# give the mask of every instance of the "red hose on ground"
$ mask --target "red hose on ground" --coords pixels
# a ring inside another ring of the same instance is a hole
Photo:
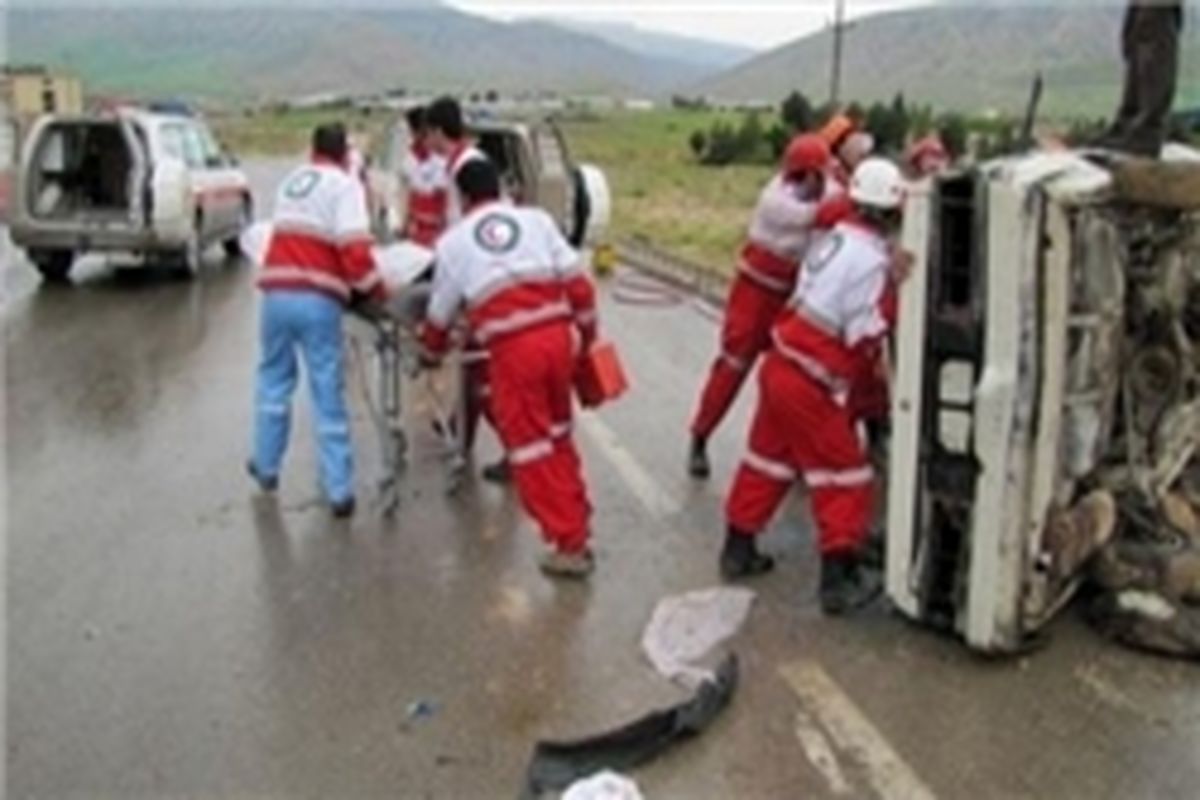
[[[671,308],[686,305],[701,316],[719,325],[722,319],[722,311],[693,293],[653,277],[627,269],[623,269],[617,273],[612,286],[611,295],[615,302],[627,306],[649,308]]]

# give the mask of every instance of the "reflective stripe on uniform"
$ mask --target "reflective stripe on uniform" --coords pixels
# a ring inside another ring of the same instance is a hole
[[[263,268],[259,280],[260,284],[278,280],[306,282],[316,287],[327,289],[346,300],[350,294],[350,289],[344,281],[334,275],[315,269],[304,269],[293,267],[268,266]]]
[[[792,284],[765,273],[752,265],[743,258],[739,264],[739,273],[751,281],[772,292],[780,294],[790,295],[793,288]]]
[[[800,300],[795,306],[795,313],[805,321],[822,333],[836,340],[841,340],[841,332],[836,324],[820,312]]]
[[[378,272],[372,271],[363,278],[352,285],[355,291],[365,294],[369,293],[377,287],[382,280],[382,276]]]
[[[746,466],[768,477],[781,482],[794,482],[797,477],[796,471],[786,464],[766,458],[749,450],[745,455],[743,461]]]
[[[566,302],[560,301],[546,304],[532,309],[515,312],[505,317],[481,323],[475,331],[477,338],[483,343],[495,337],[511,333],[545,322],[570,316],[571,310]]]
[[[835,400],[842,402],[839,398],[844,396],[849,390],[848,381],[840,378],[834,374],[818,360],[785,344],[777,334],[773,338],[776,350],[785,358],[801,369],[804,373],[833,394]]]
[[[350,429],[348,425],[342,424],[338,424],[328,424],[318,425],[318,432],[323,434],[336,435],[350,435]]]
[[[552,424],[550,431],[550,435],[552,439],[559,439],[564,438],[570,435],[572,428],[571,422]]]
[[[870,466],[864,466],[845,470],[812,470],[804,472],[804,478],[807,485],[811,488],[850,488],[859,487],[870,483],[873,479],[873,472]]]
[[[475,289],[467,301],[468,308],[477,308],[484,304],[504,290],[516,287],[525,284],[537,284],[554,280],[559,277],[558,273],[552,268],[523,271],[519,274],[502,272],[498,272],[483,284]]]
[[[300,219],[289,219],[285,216],[279,216],[272,222],[274,234],[289,234],[305,236],[333,246],[341,247],[358,242],[369,244],[373,243],[373,238],[367,229],[357,229],[343,232],[339,235],[333,235],[327,230],[319,226]]]
[[[542,439],[520,447],[510,450],[507,455],[509,463],[515,466],[524,465],[552,456],[554,452],[554,447],[552,441],[548,439]]]
[[[732,354],[727,351],[723,351],[720,357],[727,365],[735,371],[740,373],[745,372],[749,369],[749,364],[746,360]]]
[[[328,231],[316,224],[310,224],[302,220],[294,219],[288,219],[284,217],[276,217],[272,224],[272,234],[292,234],[308,237],[330,245],[336,245],[337,241],[330,235]]]

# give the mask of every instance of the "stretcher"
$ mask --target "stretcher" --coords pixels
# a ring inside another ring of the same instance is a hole
[[[378,437],[383,473],[377,488],[385,516],[393,516],[400,504],[400,479],[407,466],[410,450],[408,394],[417,390],[432,416],[432,427],[440,439],[445,467],[445,491],[452,495],[461,488],[466,470],[466,450],[462,437],[466,395],[461,380],[461,358],[453,356],[444,372],[452,377],[450,392],[439,385],[439,373],[421,368],[418,329],[427,309],[431,288],[426,276],[432,267],[432,253],[412,244],[403,243],[375,249],[376,261],[388,287],[387,302],[353,305],[348,346],[366,405]],[[363,339],[369,340],[369,351],[364,354]]]
[[[448,363],[452,395],[438,385],[439,374],[421,368],[418,328],[425,315],[431,288],[428,279],[433,267],[433,253],[428,249],[406,242],[372,248],[376,263],[388,289],[385,303],[356,303],[350,309],[347,344],[350,363],[378,436],[382,467],[378,491],[385,515],[393,516],[400,504],[400,479],[408,463],[411,437],[407,426],[412,422],[405,396],[414,389],[420,392],[433,417],[433,428],[440,438],[445,461],[447,493],[453,494],[461,487],[466,469],[466,447],[459,434],[464,428],[466,393],[462,387],[462,359],[456,356]],[[261,222],[249,227],[240,238],[242,250],[251,262],[261,266],[272,232],[271,223]]]

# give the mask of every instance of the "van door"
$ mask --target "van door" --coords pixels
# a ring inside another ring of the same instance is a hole
[[[242,201],[242,196],[236,172],[215,138],[204,123],[195,122],[192,126],[200,140],[204,159],[203,173],[206,193],[208,196],[215,229],[222,237],[238,227]]]
[[[127,178],[127,193],[129,200],[129,212],[128,216],[131,226],[136,229],[141,227],[143,222],[147,221],[146,206],[150,199],[146,190],[149,184],[151,164],[147,131],[131,121],[126,121],[121,127],[130,156],[130,169]]]
[[[187,166],[194,207],[201,217],[202,224],[199,232],[202,242],[206,243],[212,240],[217,233],[223,229],[222,210],[214,195],[215,182],[207,164],[207,159],[203,140],[195,126],[188,121],[181,120],[178,124],[182,134],[184,162]]]
[[[159,236],[181,242],[189,235],[193,217],[192,190],[186,156],[184,126],[173,122],[160,125],[158,131],[158,151],[154,160],[151,182],[152,206],[152,223]]]
[[[547,211],[558,223],[565,236],[569,234],[572,226],[575,201],[574,179],[568,168],[564,143],[557,129],[549,124],[538,124],[531,129],[531,136],[538,165],[537,183],[538,205]]]

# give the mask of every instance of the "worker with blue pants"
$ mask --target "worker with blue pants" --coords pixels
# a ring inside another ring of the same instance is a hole
[[[261,356],[257,374],[254,452],[247,469],[265,492],[276,489],[290,433],[291,399],[298,381],[300,356],[303,360],[312,396],[322,487],[336,516],[347,517],[354,511],[353,454],[344,388],[342,316],[345,305],[356,295],[383,297],[383,283],[373,261],[365,195],[361,183],[348,171],[345,129],[340,125],[320,126],[313,135],[313,160],[289,174],[278,191],[272,232],[258,284],[263,291],[260,328]]]

